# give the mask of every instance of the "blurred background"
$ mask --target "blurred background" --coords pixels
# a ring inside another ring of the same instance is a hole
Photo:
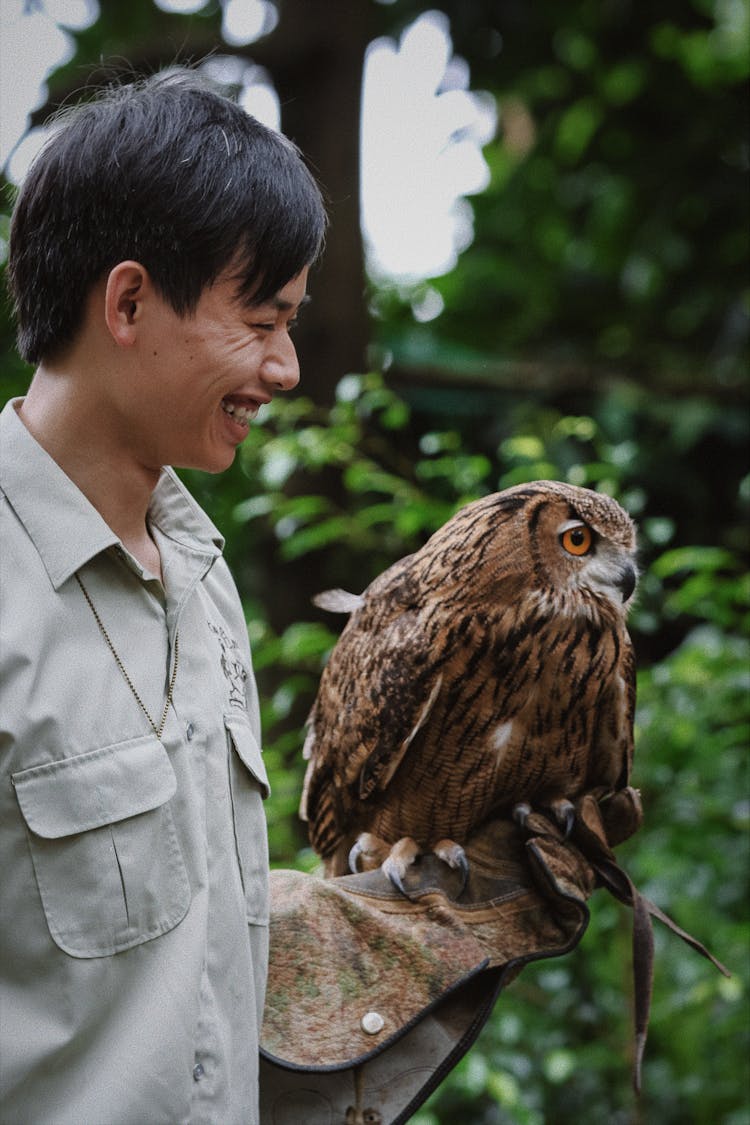
[[[748,147],[750,0],[569,0],[460,0],[430,5],[410,0],[0,0],[0,164],[3,170],[0,258],[4,264],[12,198],[57,106],[91,95],[99,85],[183,63],[201,68],[256,115],[295,139],[325,189],[331,217],[327,253],[309,281],[313,300],[296,331],[304,379],[294,397],[265,409],[231,471],[221,477],[183,474],[227,539],[227,554],[243,596],[263,705],[266,756],[274,790],[267,806],[273,865],[316,869],[296,812],[301,787],[303,726],[325,660],[342,622],[312,608],[312,594],[337,584],[359,592],[383,567],[417,547],[465,501],[521,481],[550,476],[616,494],[639,523],[643,576],[631,626],[640,666],[635,782],[644,795],[645,826],[618,854],[638,886],[733,969],[729,981],[664,931],[657,934],[656,981],[641,1100],[631,1093],[630,917],[600,890],[591,901],[592,921],[580,947],[564,958],[528,967],[500,1000],[478,1043],[413,1120],[419,1125],[693,1125],[750,1124],[749,788],[750,602],[747,567],[750,452],[747,370],[750,323]],[[0,400],[23,393],[31,373],[15,353],[11,312],[5,299],[0,320]]]

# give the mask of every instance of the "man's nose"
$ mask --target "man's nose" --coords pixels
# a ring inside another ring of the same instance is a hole
[[[276,390],[287,391],[292,389],[299,383],[300,377],[299,364],[295,346],[289,335],[285,331],[273,333],[275,338],[271,343],[263,364],[262,372],[264,381]]]

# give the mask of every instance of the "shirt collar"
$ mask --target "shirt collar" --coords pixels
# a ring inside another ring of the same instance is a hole
[[[157,486],[152,495],[149,507],[149,518],[166,536],[190,550],[217,557],[223,550],[226,541],[171,468],[167,467],[163,470]]]
[[[53,585],[56,590],[82,566],[96,555],[121,541],[85,496],[29,432],[17,413],[23,399],[9,401],[0,415],[0,487],[34,543]],[[171,470],[164,469],[152,497],[148,514],[163,533],[189,550],[215,557],[220,554],[224,544],[223,538]]]

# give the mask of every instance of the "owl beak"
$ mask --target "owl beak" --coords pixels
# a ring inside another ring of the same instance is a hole
[[[623,603],[627,601],[633,593],[636,585],[637,577],[636,570],[632,565],[628,564],[621,571],[616,584],[622,595],[622,599]]]

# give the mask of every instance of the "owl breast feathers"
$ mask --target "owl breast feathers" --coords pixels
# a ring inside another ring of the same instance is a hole
[[[635,667],[625,620],[636,582],[635,528],[627,513],[609,496],[557,482],[539,481],[490,495],[465,506],[416,552],[388,568],[358,597],[337,592],[320,599],[320,604],[352,613],[327,663],[311,713],[304,755],[309,758],[300,812],[309,823],[310,841],[332,876],[346,872],[348,850],[364,831],[392,844],[409,836],[425,849],[446,837],[461,843],[486,820],[523,802],[542,808],[592,790],[601,794],[627,785],[632,761]]]

